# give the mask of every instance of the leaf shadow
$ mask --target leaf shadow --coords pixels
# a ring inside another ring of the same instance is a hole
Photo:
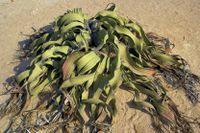
[[[25,70],[26,70],[26,69],[29,65],[32,59],[30,58],[32,57],[26,57],[26,55],[21,55],[26,53],[24,52],[27,51],[29,48],[33,40],[34,39],[39,38],[42,34],[47,33],[49,33],[53,31],[53,22],[52,22],[47,25],[43,27],[42,27],[37,30],[33,27],[31,29],[33,30],[33,34],[30,35],[22,32],[19,33],[23,36],[24,36],[25,39],[18,42],[18,49],[17,49],[15,54],[14,55],[14,59],[16,59],[18,63],[13,69],[13,70],[15,74],[7,78],[5,81],[6,84],[12,85],[15,80],[16,75],[17,75]]]

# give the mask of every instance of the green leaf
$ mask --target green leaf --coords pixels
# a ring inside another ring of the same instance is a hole
[[[92,51],[90,52],[89,52],[83,56],[79,59],[77,60],[76,64],[78,72],[80,72],[88,63],[94,59],[99,58],[97,54],[93,51]]]
[[[40,65],[38,64],[33,65],[35,66],[31,72],[30,71],[30,76],[28,77],[28,81],[29,83],[36,79],[36,78],[42,74],[44,74],[46,71],[46,67],[42,66],[44,67],[40,67]]]
[[[133,44],[136,46],[133,46],[135,49],[141,52],[143,49],[144,45],[143,41],[138,38],[128,29],[124,27],[120,26],[116,26],[115,29],[118,34],[126,35],[126,36],[130,37],[133,42]]]
[[[94,73],[87,75],[79,75],[75,77],[69,79],[63,82],[60,88],[61,88],[61,89],[70,87],[78,85],[81,85],[87,81],[93,78],[94,78]]]
[[[109,35],[108,37],[108,33],[107,30],[103,29],[102,29],[98,31],[97,36],[98,42],[96,50],[100,50],[106,43],[106,40],[107,42]]]
[[[77,60],[82,56],[83,56],[84,53],[82,52],[74,52],[70,54],[67,58],[63,64],[62,69],[63,74],[63,78],[64,80],[69,78],[72,74],[75,68],[75,61]]]
[[[110,18],[111,18],[117,21],[120,25],[124,25],[124,22],[122,18],[118,15],[117,14],[117,13],[113,11],[104,10],[100,12],[94,17],[96,18],[100,16],[103,18],[107,17]]]
[[[135,74],[140,75],[151,76],[155,74],[155,70],[154,70],[147,68],[141,68],[135,65],[135,64],[131,58],[129,54],[128,48],[126,47],[127,46],[121,43],[116,43],[116,44],[119,49],[120,56],[122,61],[122,64],[128,68]]]
[[[60,18],[58,22],[58,26],[60,26],[64,24],[68,24],[72,22],[78,21],[79,22],[84,23],[85,18],[84,17],[82,13],[68,13],[66,14]]]
[[[30,70],[26,70],[22,72],[18,75],[17,75],[16,79],[19,85],[24,79],[28,78],[28,77],[30,74]]]
[[[76,22],[71,22],[71,23],[65,26],[61,27],[61,32],[64,33],[75,27],[84,28],[84,23],[80,22],[78,22],[74,21]]]

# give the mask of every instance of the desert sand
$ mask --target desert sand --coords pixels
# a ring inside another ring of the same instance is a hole
[[[28,38],[22,34],[33,34],[32,26],[33,27],[38,30],[40,28],[47,25],[54,20],[55,17],[63,14],[66,10],[76,8],[82,8],[85,13],[92,15],[105,8],[108,3],[113,2],[117,5],[119,14],[126,16],[140,23],[146,32],[152,31],[170,39],[176,46],[173,51],[174,53],[179,54],[189,62],[192,71],[198,75],[200,75],[200,0],[127,0],[0,0],[0,74],[0,86],[2,89],[2,83],[9,79],[8,78],[15,74],[16,71],[22,71],[23,67],[19,70],[15,69],[18,64],[15,59],[17,50],[20,42]],[[131,107],[131,103],[133,96],[129,93],[123,90],[119,90],[116,95],[117,99],[118,114],[114,122],[113,129],[113,133],[151,133],[155,132],[152,127],[150,117],[146,114]],[[168,93],[178,106],[178,108],[189,116],[196,117],[200,117],[200,103],[193,107],[187,99],[183,91],[179,90],[174,90]],[[6,123],[1,121],[0,124],[0,133],[5,127]],[[0,103],[4,102],[7,96],[0,97]],[[199,132],[198,129],[194,132]]]

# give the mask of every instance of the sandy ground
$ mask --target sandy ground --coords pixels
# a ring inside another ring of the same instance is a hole
[[[16,69],[13,69],[18,63],[11,63],[15,57],[16,50],[19,42],[28,38],[20,33],[29,34],[33,33],[32,27],[38,29],[52,22],[56,16],[63,14],[67,9],[71,9],[77,7],[82,8],[84,12],[93,15],[100,10],[101,10],[110,2],[114,2],[118,7],[118,12],[123,15],[138,21],[142,25],[146,32],[151,31],[161,34],[163,36],[170,38],[170,40],[176,44],[174,51],[184,57],[189,63],[193,72],[200,75],[200,8],[200,0],[128,0],[0,0],[0,83],[2,83],[15,73]],[[150,123],[151,123],[149,116],[141,112],[130,107],[131,105],[127,104],[132,100],[132,95],[125,91],[121,90],[117,92],[117,97],[118,115],[113,126],[113,133],[119,133],[123,132],[128,133],[147,133],[154,132]],[[176,93],[170,93],[174,100],[179,105],[179,109],[183,111],[190,116],[196,117],[200,116],[200,105],[193,107],[189,104],[182,91],[172,91]],[[0,102],[3,102],[5,98],[1,97]],[[5,126],[2,122],[0,126],[1,127]]]

